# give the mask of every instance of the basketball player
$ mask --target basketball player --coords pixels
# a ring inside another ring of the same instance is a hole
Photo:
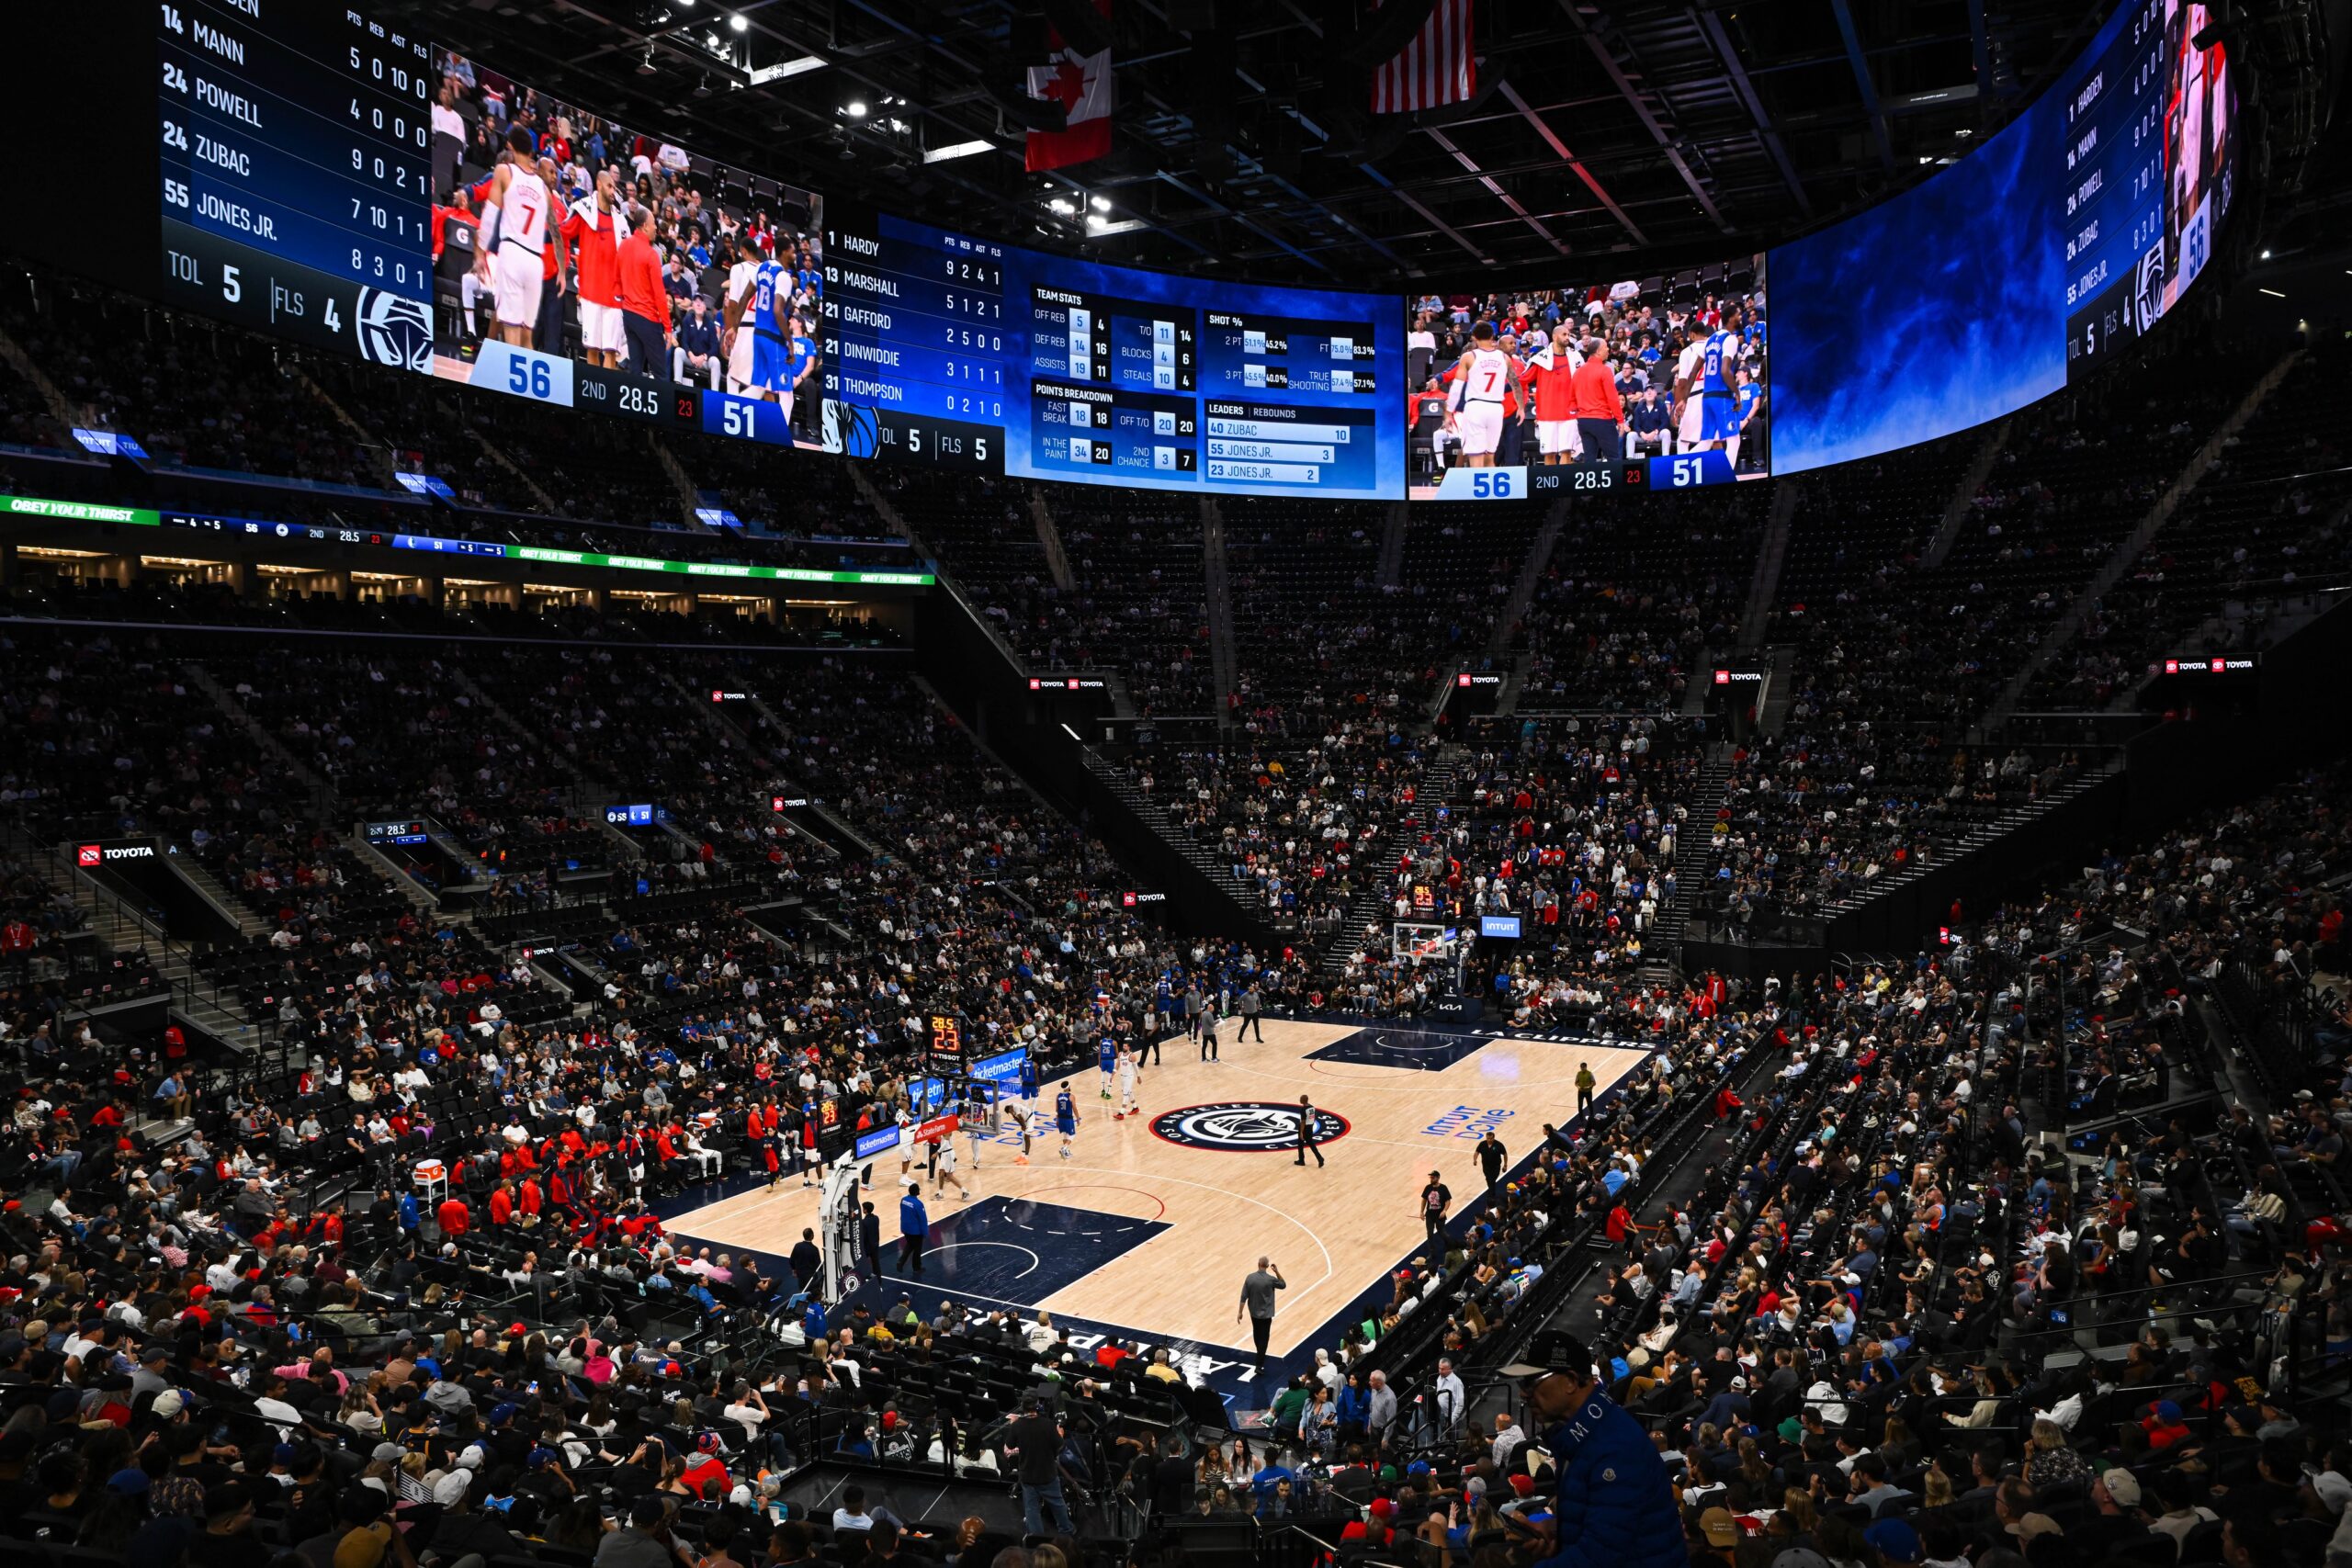
[[[1102,1035],[1098,1040],[1098,1066],[1100,1074],[1100,1098],[1107,1100],[1112,1098],[1112,1089],[1119,1055],[1119,1047],[1110,1035]]]
[[[1013,1162],[1018,1166],[1029,1165],[1034,1142],[1043,1135],[1043,1111],[1034,1103],[1023,1106],[1016,1106],[1013,1112],[1021,1136],[1021,1152]]]
[[[1673,388],[1678,443],[1683,451],[1696,450],[1700,442],[1702,424],[1702,399],[1700,393],[1705,351],[1704,340],[1694,331],[1690,331],[1677,359]]]
[[[1116,1076],[1120,1090],[1120,1110],[1114,1113],[1114,1121],[1138,1112],[1136,1090],[1137,1082],[1137,1065],[1135,1053],[1128,1045],[1122,1044],[1117,1051]]]
[[[934,1198],[943,1197],[945,1186],[955,1184],[960,1198],[968,1202],[970,1195],[956,1172],[957,1156],[952,1133],[943,1133],[936,1142],[933,1173]]]
[[[627,231],[616,171],[609,166],[598,174],[593,194],[573,203],[564,217],[560,231],[575,270],[582,357],[589,364],[617,369],[624,340],[617,254]]]
[[[1537,438],[1544,466],[1573,465],[1581,453],[1580,433],[1574,413],[1573,373],[1582,361],[1573,327],[1565,322],[1555,328],[1548,344],[1531,362]]]
[[[793,384],[790,364],[790,339],[794,332],[788,312],[793,274],[786,265],[769,256],[758,262],[753,276],[749,313],[754,329],[750,397],[783,403],[789,422],[789,394]]]
[[[901,1167],[900,1177],[903,1183],[910,1176],[911,1166],[916,1156],[917,1145],[914,1135],[916,1122],[910,1111],[902,1105],[895,1116],[900,1135],[899,1146],[901,1152]]]
[[[495,252],[485,246],[479,252],[478,271],[494,292],[500,341],[526,348],[532,347],[544,285],[543,272],[549,203],[548,191],[536,165],[533,133],[518,125],[509,130],[506,148],[491,177],[481,226],[483,234],[495,234]]]
[[[1703,340],[1702,346],[1700,400],[1701,404],[1700,441],[1705,449],[1720,449],[1737,435],[1738,411],[1735,376],[1744,346],[1739,309],[1733,307],[1724,310],[1719,326]]]
[[[741,396],[752,395],[752,368],[755,329],[749,317],[760,262],[748,251],[730,242],[729,254],[731,258],[724,299],[724,346],[727,359],[726,391]]]
[[[1481,321],[1472,330],[1472,345],[1457,365],[1446,427],[1458,434],[1464,467],[1492,467],[1502,434],[1506,401],[1515,394],[1524,398],[1520,369],[1514,359],[1497,346],[1494,324]]]
[[[1060,1139],[1060,1157],[1066,1161],[1071,1157],[1073,1139],[1079,1124],[1075,1103],[1069,1083],[1065,1081],[1059,1088],[1055,1107],[1056,1122]]]

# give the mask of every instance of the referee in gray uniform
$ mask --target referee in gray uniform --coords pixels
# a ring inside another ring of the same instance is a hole
[[[1287,1286],[1278,1267],[1263,1255],[1258,1259],[1257,1268],[1243,1282],[1236,1321],[1239,1322],[1246,1312],[1250,1321],[1255,1349],[1254,1371],[1262,1373],[1275,1313],[1275,1293]]]

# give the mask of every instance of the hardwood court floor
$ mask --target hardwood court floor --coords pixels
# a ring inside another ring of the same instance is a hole
[[[1270,1348],[1279,1356],[1314,1338],[1363,1292],[1422,1247],[1419,1194],[1430,1169],[1442,1171],[1459,1214],[1484,1189],[1473,1147],[1491,1125],[1516,1166],[1542,1142],[1542,1125],[1573,1121],[1577,1066],[1589,1062],[1603,1095],[1646,1059],[1639,1049],[1517,1038],[1498,1032],[1267,1020],[1263,1043],[1224,1041],[1221,1064],[1203,1064],[1181,1038],[1139,1076],[1138,1115],[1116,1122],[1092,1067],[1070,1078],[1081,1122],[1070,1160],[1049,1133],[1019,1167],[1017,1136],[984,1145],[977,1175],[960,1135],[958,1168],[971,1198],[922,1184],[932,1226],[923,1276],[903,1280],[896,1269],[898,1150],[878,1156],[873,1168],[887,1256],[884,1276],[861,1295],[882,1305],[907,1292],[927,1316],[950,1294],[983,1305],[1041,1309],[1156,1338],[1247,1351],[1249,1328],[1235,1322],[1240,1282],[1263,1253],[1287,1278]],[[669,1226],[677,1238],[783,1256],[816,1219],[816,1193],[793,1182],[773,1194],[759,1187],[675,1216]],[[1294,1166],[1296,1100],[1305,1091],[1326,1118],[1325,1168]],[[1054,1085],[1041,1092],[1050,1114]]]

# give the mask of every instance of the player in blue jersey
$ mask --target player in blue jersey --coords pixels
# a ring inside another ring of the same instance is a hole
[[[1100,1098],[1107,1100],[1112,1099],[1112,1085],[1116,1064],[1117,1047],[1113,1038],[1107,1034],[1098,1038],[1098,1066],[1101,1076]]]
[[[1066,1160],[1071,1158],[1072,1143],[1079,1122],[1075,1102],[1069,1083],[1065,1082],[1059,1088],[1056,1103],[1056,1122],[1060,1139],[1060,1157]]]
[[[1702,447],[1721,447],[1737,436],[1739,419],[1736,378],[1744,344],[1739,310],[1736,308],[1725,310],[1718,328],[1704,340],[1702,362],[1700,442]]]
[[[790,333],[789,308],[792,272],[771,256],[759,262],[753,276],[752,310],[754,332],[752,397],[779,402],[787,395],[792,382],[787,360]]]

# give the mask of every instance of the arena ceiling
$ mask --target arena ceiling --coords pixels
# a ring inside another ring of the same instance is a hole
[[[1341,0],[1114,0],[1116,133],[1108,157],[1055,175],[1023,173],[1018,99],[1027,63],[1043,59],[1041,12],[992,0],[396,0],[379,9],[519,80],[747,169],[1001,239],[1080,250],[1112,261],[1363,288],[1490,279],[1588,281],[1700,265],[1770,245],[1905,186],[1998,128],[2090,35],[2112,0],[1754,0],[1743,5],[1476,0],[1476,98],[1414,115],[1370,115],[1366,71],[1345,47],[1367,7]]]

